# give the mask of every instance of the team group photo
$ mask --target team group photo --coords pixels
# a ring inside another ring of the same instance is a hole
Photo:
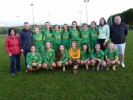
[[[133,39],[133,0],[110,0],[112,1],[106,0],[37,0],[1,0],[0,7],[1,16],[0,17],[0,100],[133,100],[133,66],[132,62],[133,60],[133,45],[132,47]]]

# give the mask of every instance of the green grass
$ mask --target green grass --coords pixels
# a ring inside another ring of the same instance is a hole
[[[36,100],[36,99],[41,100],[41,99],[46,100],[50,99],[51,100],[96,100],[106,100],[133,100],[133,62],[132,64],[133,58],[133,48],[132,43],[133,35],[133,31],[130,31],[127,37],[126,51],[125,56],[125,60],[126,68],[122,68],[120,67],[115,70],[117,71],[108,70],[110,71],[102,71],[98,72],[94,71],[91,70],[87,71],[83,68],[80,68],[79,71],[78,75],[73,75],[72,72],[71,68],[68,68],[66,73],[62,73],[61,69],[56,69],[54,73],[52,73],[48,71],[40,71],[31,75],[27,73],[25,73],[25,68],[24,64],[23,55],[21,55],[21,67],[23,72],[12,77],[9,73],[9,58],[7,54],[5,53],[3,44],[5,39],[4,38],[0,38],[0,100],[27,100],[31,99]]]

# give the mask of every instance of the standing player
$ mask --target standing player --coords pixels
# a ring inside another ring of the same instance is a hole
[[[90,39],[90,45],[91,49],[94,49],[96,43],[98,43],[98,31],[96,27],[96,23],[97,22],[93,21],[91,23],[91,29],[89,29]]]
[[[33,38],[34,44],[36,47],[36,52],[39,52],[42,56],[42,54],[44,51],[43,38],[43,36],[41,32],[39,32],[39,28],[37,26],[34,30]]]
[[[62,39],[62,43],[67,50],[70,49],[70,37],[69,26],[66,24],[63,25]]]
[[[59,26],[57,25],[54,26],[54,32],[53,30],[52,35],[54,40],[53,41],[53,49],[56,51],[58,47],[61,43],[61,32],[59,30]]]
[[[72,27],[74,27],[70,30],[70,34],[71,42],[75,41],[76,42],[78,47],[80,47],[80,30],[78,26],[77,27],[77,22],[75,21],[72,22]]]
[[[90,42],[89,33],[88,26],[85,22],[83,25],[83,29],[80,33],[82,34],[80,34],[81,40],[81,45],[85,43],[86,44],[89,46],[90,46]]]
[[[46,44],[46,42],[51,42],[52,44],[52,30],[50,26],[50,22],[46,22],[45,25],[45,29],[44,29],[40,32],[43,34],[44,44]]]

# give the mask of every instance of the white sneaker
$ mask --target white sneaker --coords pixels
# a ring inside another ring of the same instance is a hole
[[[123,64],[122,62],[121,65],[124,69],[125,65],[124,62]]]
[[[115,70],[116,70],[115,67],[117,66],[113,66],[112,69]]]

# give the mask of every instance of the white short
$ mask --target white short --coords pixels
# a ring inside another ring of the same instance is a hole
[[[114,44],[115,49],[119,50],[120,54],[124,54],[125,50],[125,45],[127,44],[124,43],[122,44]]]

